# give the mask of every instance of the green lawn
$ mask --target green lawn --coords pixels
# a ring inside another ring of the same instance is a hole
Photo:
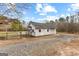
[[[15,32],[17,31],[13,32],[7,32],[7,35],[10,36],[15,36],[19,35],[19,31]],[[0,32],[0,37],[5,37],[6,36],[6,32]]]

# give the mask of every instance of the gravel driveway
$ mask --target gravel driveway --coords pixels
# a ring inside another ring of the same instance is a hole
[[[47,38],[44,39],[43,37],[44,40],[42,40],[42,39],[31,42],[28,43],[24,42],[26,43],[21,43],[10,45],[8,45],[4,47],[0,47],[0,53],[5,53],[9,55],[10,56],[30,56],[34,55],[33,52],[34,50],[38,50],[39,49],[45,51],[47,49],[51,48],[51,46],[54,46],[54,48],[56,43],[61,41],[65,42],[69,42],[73,39],[79,37],[75,35],[66,35],[60,34],[62,35],[58,35],[55,37],[47,39],[49,38],[45,39]],[[33,37],[33,39],[34,39],[34,38]],[[38,39],[39,39],[39,38],[38,37]],[[39,53],[38,52],[38,54],[39,54]]]

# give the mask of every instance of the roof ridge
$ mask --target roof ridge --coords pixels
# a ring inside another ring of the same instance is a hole
[[[51,29],[55,28],[54,24],[52,23],[41,23],[30,21],[30,23],[28,23],[34,25],[36,29],[49,29],[47,28]]]

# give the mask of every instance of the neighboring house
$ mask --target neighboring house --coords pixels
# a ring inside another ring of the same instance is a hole
[[[28,34],[32,36],[41,36],[45,35],[56,34],[56,28],[55,23],[39,23],[30,21],[28,25]]]
[[[6,18],[5,20],[0,20],[0,30],[3,31],[10,27],[9,22]]]
[[[9,30],[11,29],[11,23],[15,20],[17,19],[3,19],[1,20],[0,21],[0,31],[5,31],[6,29]]]

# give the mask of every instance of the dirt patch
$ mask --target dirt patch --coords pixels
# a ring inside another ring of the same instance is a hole
[[[78,55],[79,57],[79,40],[72,40],[70,43],[66,43],[62,45],[62,48],[60,45],[59,50],[60,55],[69,56],[77,56]]]
[[[58,35],[54,35],[39,37],[31,37],[19,39],[16,39],[12,40],[14,39],[10,40],[0,40],[0,48],[2,46],[6,46],[7,44],[7,47],[3,47],[1,51],[2,52],[3,48],[5,51],[9,51],[7,52],[10,53],[10,49],[12,53],[13,50],[13,52],[17,52],[19,53],[18,54],[24,53],[22,54],[26,55],[31,55],[38,56],[36,55],[41,56],[70,56],[79,55],[79,36],[67,34],[62,34]],[[20,51],[17,49],[19,49],[23,52],[19,52],[17,51]],[[23,44],[18,44],[18,43],[22,43]],[[69,40],[71,41],[66,41]],[[7,48],[8,50],[6,50]],[[10,54],[11,55],[13,53]],[[9,46],[10,45],[12,46]]]
[[[39,40],[43,40],[48,39],[55,38],[56,35],[48,35],[50,36],[46,36],[36,37],[22,37],[21,39],[19,38],[12,39],[4,40],[0,40],[0,47],[13,44],[24,43],[24,42],[27,43]]]
[[[51,46],[51,48],[45,49],[41,49],[43,48],[39,49],[36,49],[32,51],[33,55],[44,56],[79,56],[79,40],[73,40],[69,43],[61,42],[56,43],[55,46]]]

